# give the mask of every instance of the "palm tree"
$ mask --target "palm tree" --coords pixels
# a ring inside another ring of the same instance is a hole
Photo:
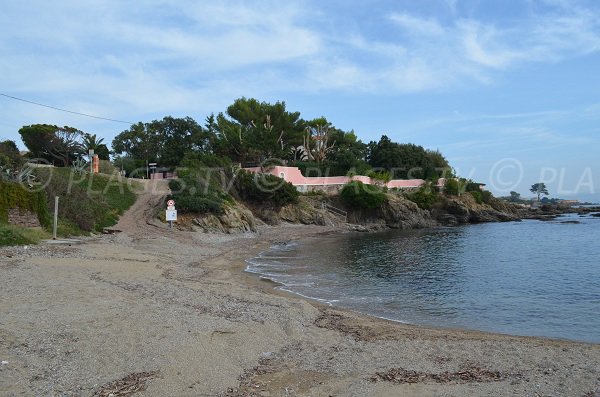
[[[83,144],[87,151],[92,150],[96,151],[99,147],[99,146],[103,144],[104,138],[102,138],[98,139],[96,134],[85,134],[84,138],[83,139]]]

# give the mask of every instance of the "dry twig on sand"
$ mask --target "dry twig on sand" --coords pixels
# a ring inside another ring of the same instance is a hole
[[[516,377],[520,375],[516,374],[507,374],[497,371],[492,371],[478,367],[471,367],[455,372],[449,372],[447,371],[437,374],[408,370],[401,368],[393,368],[385,372],[377,372],[368,379],[373,382],[380,381],[386,381],[396,383],[417,383],[431,381],[438,383],[446,383],[455,382],[460,383],[501,381],[510,377]]]
[[[93,396],[98,397],[125,397],[133,395],[135,393],[142,391],[146,389],[146,382],[151,379],[156,378],[157,372],[154,371],[150,372],[142,372],[130,374],[121,379],[109,383],[101,387],[99,391]]]

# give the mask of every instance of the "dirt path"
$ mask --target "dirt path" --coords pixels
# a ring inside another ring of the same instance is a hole
[[[132,238],[144,236],[149,232],[157,233],[157,227],[161,226],[156,217],[158,212],[164,203],[164,197],[170,193],[168,185],[168,180],[143,180],[134,182],[141,191],[136,201],[130,209],[123,214],[116,225],[106,230],[122,232],[129,234]]]

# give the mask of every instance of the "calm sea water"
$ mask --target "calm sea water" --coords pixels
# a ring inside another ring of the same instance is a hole
[[[370,234],[354,233],[328,236],[277,246],[248,261],[247,270],[283,284],[282,289],[338,306],[380,317],[408,323],[488,331],[518,335],[544,336],[600,343],[600,217],[569,215],[550,222],[528,221],[509,223],[493,223],[450,228],[438,228],[414,231],[388,231]]]

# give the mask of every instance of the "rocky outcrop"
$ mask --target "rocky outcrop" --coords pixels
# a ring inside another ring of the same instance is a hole
[[[226,208],[223,214],[218,215],[212,214],[205,214],[199,215],[192,220],[194,228],[209,233],[222,233],[233,234],[251,232],[257,231],[257,225],[262,222],[257,220],[249,209],[239,204],[235,206]]]
[[[443,197],[439,203],[437,203],[431,211],[433,217],[442,225],[457,225],[470,223],[501,222],[517,221],[524,217],[520,210],[526,211],[526,209],[522,209],[517,206],[495,200],[488,204],[478,204],[471,195],[466,194],[460,197]]]
[[[453,225],[475,223],[516,221],[522,218],[518,213],[517,207],[506,205],[496,200],[488,204],[478,204],[471,195],[465,195],[460,197],[444,197],[432,210],[432,215],[440,223],[444,225]]]
[[[317,209],[309,203],[300,201],[300,203],[285,206],[280,209],[278,213],[279,218],[283,221],[291,223],[326,225],[327,223],[327,217],[322,210]]]
[[[397,229],[410,229],[430,227],[434,226],[437,224],[436,220],[431,217],[431,213],[418,207],[415,203],[400,196],[394,195],[390,195],[387,201],[378,212],[379,212],[387,227]]]
[[[242,204],[227,208],[222,215],[206,214],[193,217],[193,228],[212,233],[236,233],[255,232],[260,224],[276,225],[283,222],[304,224],[327,225],[335,225],[357,231],[372,231],[386,228],[403,229],[414,229],[446,225],[450,226],[474,223],[515,221],[526,218],[556,217],[551,213],[547,213],[541,210],[534,210],[515,204],[493,199],[490,203],[478,204],[470,194],[457,197],[443,197],[429,210],[419,208],[415,203],[400,195],[389,194],[388,199],[380,208],[368,210],[346,208],[338,196],[301,196],[298,203],[278,208],[254,205],[248,208]],[[322,206],[323,201],[337,208],[347,211],[347,217],[336,215],[324,210]]]

